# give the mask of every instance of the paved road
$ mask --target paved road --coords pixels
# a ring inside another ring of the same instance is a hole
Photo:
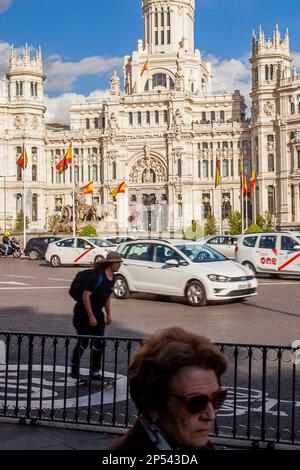
[[[207,336],[217,342],[232,342],[262,344],[277,344],[290,345],[293,340],[300,339],[300,289],[300,278],[274,280],[266,276],[259,279],[258,295],[244,302],[231,302],[224,305],[215,304],[200,308],[194,308],[187,305],[181,299],[158,296],[136,294],[126,301],[113,300],[113,325],[107,329],[107,335],[116,336],[145,336],[160,328],[172,325],[178,325]],[[68,294],[68,287],[79,268],[67,267],[56,269],[46,265],[43,261],[33,262],[25,259],[19,260],[0,258],[0,330],[15,331],[73,334],[72,317],[73,301]]]
[[[180,325],[192,331],[208,336],[216,342],[290,345],[293,340],[300,339],[299,279],[274,280],[266,277],[259,280],[259,295],[244,302],[236,302],[223,305],[211,305],[201,308],[191,308],[183,300],[146,295],[135,295],[125,301],[113,300],[113,325],[107,329],[107,336],[145,336],[162,327],[173,325]],[[72,324],[73,302],[68,293],[70,283],[78,269],[74,268],[53,269],[44,263],[1,258],[0,265],[0,331],[39,332],[44,333],[75,334]],[[235,352],[229,348],[225,351],[231,362],[224,381],[230,392],[229,398],[219,420],[219,425],[228,431],[234,427],[238,430],[245,430],[250,423],[258,429],[262,426],[262,406],[266,411],[264,426],[268,430],[267,435],[273,437],[277,424],[282,429],[290,429],[293,415],[296,429],[296,439],[300,441],[300,389],[296,388],[295,409],[292,405],[293,374],[290,359],[281,363],[280,380],[276,353],[267,357],[267,381],[262,380],[262,354],[258,348],[253,353],[250,393],[248,351],[241,349],[236,363],[238,374],[234,374]],[[127,365],[128,355],[126,347],[119,346],[118,358],[115,362],[115,348],[110,344],[106,358],[105,371],[112,374],[117,363],[116,388],[107,389],[102,393],[94,383],[90,389],[83,387],[79,391],[66,372],[65,365],[66,348],[62,340],[54,347],[48,339],[44,360],[45,366],[41,374],[41,342],[37,339],[34,345],[32,391],[32,407],[41,411],[43,417],[54,415],[59,419],[65,407],[72,422],[75,410],[79,407],[79,416],[87,416],[86,409],[94,420],[99,420],[105,409],[105,416],[116,417],[117,421],[123,419],[127,394]],[[18,345],[15,337],[10,346],[10,364],[8,373],[4,366],[0,366],[0,406],[4,398],[4,387],[9,384],[9,408],[13,414],[16,406],[26,408],[26,400],[28,346],[18,352]],[[82,373],[88,373],[88,353],[84,358]],[[16,380],[17,362],[21,363],[18,387]],[[131,402],[128,414],[135,413]],[[279,397],[282,403],[280,410],[277,405]],[[50,399],[54,389],[55,400]],[[291,434],[290,430],[286,436],[289,440]],[[235,413],[238,421],[233,423]],[[248,407],[252,411],[249,419]],[[117,406],[112,405],[115,397]],[[56,365],[54,373],[53,367],[54,361]]]

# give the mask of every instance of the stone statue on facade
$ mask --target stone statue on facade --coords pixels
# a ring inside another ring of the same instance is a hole
[[[110,81],[110,94],[113,95],[120,95],[120,80],[117,72],[115,71],[114,71]]]
[[[175,76],[175,90],[178,91],[184,91],[184,79],[181,66],[180,65],[178,61],[177,62],[177,70]]]
[[[108,128],[107,133],[110,138],[111,142],[115,137],[119,128],[118,122],[115,113],[112,113],[110,118],[108,122]]]

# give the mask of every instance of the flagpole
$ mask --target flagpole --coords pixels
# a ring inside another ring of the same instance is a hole
[[[27,240],[26,231],[26,200],[25,185],[26,167],[27,165],[26,164],[25,151],[26,153],[25,146],[25,139],[23,139],[23,243],[24,247],[23,250],[25,250],[26,244],[26,238]]]
[[[244,220],[244,171],[243,158],[242,156],[241,165],[241,173],[242,171],[241,178],[241,200],[242,218],[242,234],[244,234],[244,225],[245,227]]]
[[[72,207],[72,211],[73,229],[73,237],[76,237],[76,222],[75,199],[75,174],[73,150],[73,139],[71,139],[71,146],[72,166],[72,202],[73,200]]]
[[[222,211],[222,178],[220,178],[220,235],[222,235],[222,214],[223,216]]]

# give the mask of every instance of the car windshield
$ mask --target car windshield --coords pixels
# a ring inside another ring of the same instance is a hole
[[[176,245],[176,247],[184,253],[192,262],[197,263],[216,262],[223,261],[227,260],[227,258],[213,249],[207,246],[208,245],[193,243],[195,244],[184,244]]]
[[[106,240],[97,239],[93,238],[88,238],[88,241],[92,242],[95,245],[99,247],[113,247],[114,245],[110,242]]]

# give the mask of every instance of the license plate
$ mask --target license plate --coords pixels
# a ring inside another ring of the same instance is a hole
[[[239,289],[243,290],[241,289],[247,289],[251,288],[251,284],[242,284],[244,285],[239,285]]]

